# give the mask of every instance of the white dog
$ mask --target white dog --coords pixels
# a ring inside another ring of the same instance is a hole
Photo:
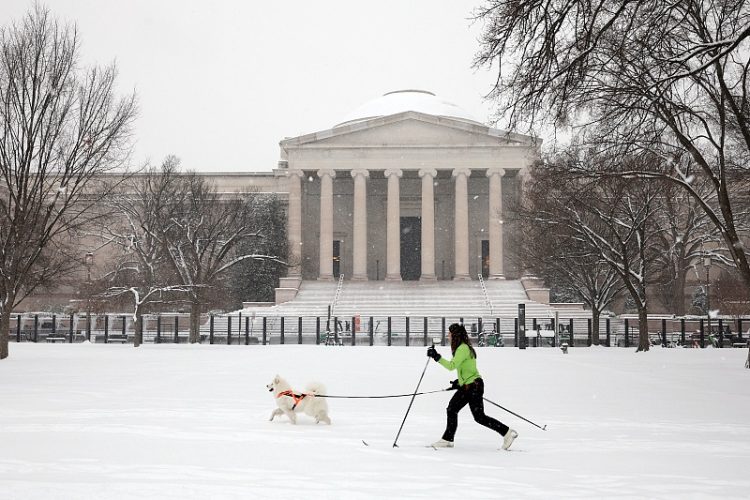
[[[304,392],[294,392],[288,382],[278,375],[276,375],[271,383],[267,384],[268,391],[273,393],[277,408],[274,409],[269,420],[271,421],[277,416],[284,414],[288,417],[292,424],[296,424],[296,413],[302,412],[316,419],[316,423],[323,422],[330,425],[331,421],[328,415],[328,407],[325,398],[320,398],[315,396],[325,394],[325,389],[323,385],[318,383],[312,383],[307,386]]]

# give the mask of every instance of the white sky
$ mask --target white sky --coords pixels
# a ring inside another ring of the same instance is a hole
[[[268,171],[275,167],[279,157],[278,143],[282,138],[328,129],[359,105],[392,90],[411,88],[429,90],[485,121],[492,115],[492,106],[482,99],[492,86],[493,73],[471,69],[481,27],[468,19],[480,1],[431,0],[356,2],[349,0],[312,1],[169,0],[49,0],[45,3],[60,19],[76,22],[82,38],[84,62],[104,64],[116,59],[120,72],[121,91],[136,90],[141,111],[136,126],[135,163],[159,163],[167,153],[181,157],[184,168],[202,171]],[[22,16],[33,5],[28,0],[3,0],[0,4],[0,25]]]

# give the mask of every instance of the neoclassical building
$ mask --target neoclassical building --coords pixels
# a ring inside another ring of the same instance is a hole
[[[286,285],[294,286],[293,280],[334,280],[343,275],[345,280],[418,280],[425,281],[478,279],[479,273],[490,279],[504,279],[510,270],[506,257],[511,241],[505,218],[519,190],[519,174],[538,158],[539,143],[532,137],[510,133],[483,125],[460,108],[426,91],[405,90],[388,93],[356,109],[340,123],[329,129],[280,141],[281,157],[277,174],[284,173],[288,195],[288,235],[292,265]]]

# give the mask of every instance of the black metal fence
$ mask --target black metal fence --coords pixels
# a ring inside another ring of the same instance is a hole
[[[518,318],[484,317],[470,318],[448,317],[378,316],[326,317],[314,316],[258,316],[238,314],[201,315],[199,343],[238,345],[260,345],[283,344],[425,346],[432,343],[446,345],[448,324],[463,322],[477,346],[484,347],[556,347],[564,343],[571,347],[593,345],[595,337],[602,346],[629,347],[638,345],[638,318],[602,318],[596,335],[592,330],[592,318],[567,318],[556,324],[553,318],[526,318],[524,329],[519,330]],[[90,319],[84,314],[62,315],[38,313],[12,315],[10,338],[18,342],[55,342],[134,343],[133,315],[119,314],[92,315]],[[750,333],[750,318],[730,317],[712,319],[691,317],[682,318],[649,317],[649,339],[652,344],[668,347],[745,347]],[[143,316],[143,343],[187,343],[189,336],[189,314],[161,314]],[[525,331],[525,340],[519,336],[519,331]]]

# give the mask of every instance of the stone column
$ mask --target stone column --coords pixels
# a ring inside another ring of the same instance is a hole
[[[330,169],[322,169],[316,173],[321,180],[320,197],[320,231],[319,274],[318,280],[329,281],[334,280],[333,271],[333,185],[333,180],[336,174],[334,170]]]
[[[486,176],[489,178],[489,235],[490,266],[489,267],[490,279],[504,279],[503,270],[503,224],[502,201],[502,177],[504,174],[504,170],[500,168],[488,169]]]
[[[302,262],[302,189],[301,179],[304,177],[304,172],[300,170],[287,171],[288,193],[289,193],[288,206],[288,231],[289,261],[290,265],[287,276],[301,278]]]
[[[434,180],[437,174],[437,170],[433,169],[421,169],[418,173],[422,180],[421,226],[421,274],[420,281],[434,281],[437,279],[435,274],[434,221]]]
[[[398,169],[387,169],[384,173],[388,180],[387,197],[387,218],[386,239],[387,243],[386,266],[386,281],[399,281],[402,279],[400,273],[400,179],[402,176],[402,170]]]
[[[455,271],[454,280],[469,280],[469,226],[468,191],[468,178],[471,174],[471,170],[467,168],[458,168],[453,170],[452,175],[455,179],[455,201],[454,222],[455,244]]]
[[[365,281],[368,279],[367,272],[367,196],[366,181],[369,176],[369,171],[362,169],[351,170],[351,174],[354,179],[353,230],[353,273],[351,279],[354,281]]]

